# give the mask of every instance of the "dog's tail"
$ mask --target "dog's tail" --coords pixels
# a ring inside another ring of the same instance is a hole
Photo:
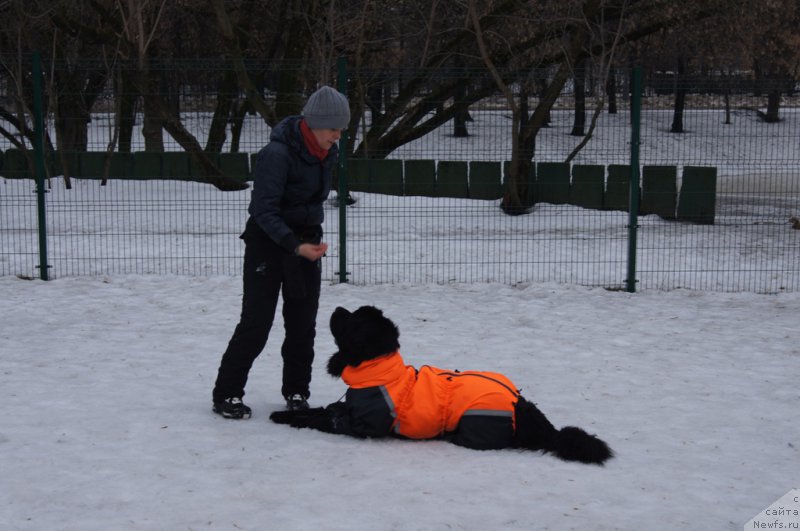
[[[563,460],[602,465],[606,461],[614,456],[613,452],[605,442],[594,435],[589,434],[580,428],[569,426],[558,430],[532,402],[520,397],[515,409],[516,424],[515,435],[515,445],[522,448],[548,452]]]

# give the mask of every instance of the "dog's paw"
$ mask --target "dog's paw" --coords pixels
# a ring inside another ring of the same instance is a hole
[[[271,421],[280,424],[289,424],[295,416],[296,411],[281,410],[283,411],[275,411],[271,413],[269,417]]]
[[[269,418],[274,422],[280,424],[288,424],[294,427],[300,428],[309,426],[311,420],[324,414],[325,409],[321,407],[316,407],[303,410],[289,410],[275,411],[271,413]]]

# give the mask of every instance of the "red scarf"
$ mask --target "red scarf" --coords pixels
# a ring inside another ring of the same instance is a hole
[[[316,138],[304,119],[300,123],[300,130],[305,144],[310,154],[322,161],[328,156],[328,150],[320,147]]]

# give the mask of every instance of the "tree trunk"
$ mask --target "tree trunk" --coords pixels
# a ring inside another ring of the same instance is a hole
[[[574,93],[575,109],[573,127],[571,133],[572,136],[584,136],[585,132],[586,116],[586,61],[582,60],[576,66],[573,78],[574,80]]]
[[[533,162],[532,160],[533,154],[529,153],[526,155],[521,154],[518,158],[510,162],[508,167],[507,186],[500,206],[502,211],[508,215],[521,215],[526,213],[530,207],[532,203],[529,198],[530,194],[528,187],[529,181],[528,177],[530,174]]]
[[[521,127],[525,127],[529,119],[529,88],[526,82],[521,84],[519,97],[520,101],[519,107],[521,116]]]
[[[169,103],[169,108],[174,116],[179,117],[181,112],[180,101],[180,80],[178,71],[166,71],[162,70],[160,78],[163,89],[162,92],[166,94],[166,97]]]
[[[77,160],[74,154],[78,152],[85,152],[88,144],[88,137],[87,124],[89,120],[89,114],[85,110],[81,96],[73,90],[60,90],[57,96],[58,100],[55,116],[56,142],[58,149],[59,164],[61,168],[66,189],[72,189],[71,178],[80,170],[73,166],[72,162]]]
[[[218,86],[216,106],[212,118],[205,150],[210,153],[218,153],[222,151],[226,138],[227,125],[228,125],[238,92],[235,72],[231,71],[226,71],[220,80]]]
[[[675,103],[672,126],[670,131],[673,133],[684,133],[683,118],[685,106],[686,91],[680,88],[675,94]]]
[[[138,97],[138,93],[129,79],[128,74],[123,72],[116,76],[115,91],[115,98],[119,100],[117,112],[117,121],[119,129],[118,150],[121,153],[131,153],[132,149],[132,141],[133,131],[135,124],[136,104]]]
[[[456,104],[460,107],[455,113],[453,121],[454,127],[453,133],[454,137],[461,138],[468,137],[469,133],[467,129],[467,120],[469,117],[468,107],[458,104],[466,98],[466,88],[465,84],[460,84],[456,92]]]
[[[610,67],[608,74],[608,78],[606,81],[605,89],[608,103],[608,114],[617,114],[617,102],[616,79],[616,70]]]
[[[239,100],[234,107],[232,120],[231,121],[231,138],[230,153],[238,153],[240,149],[240,142],[243,125],[246,115],[251,108],[247,100]]]
[[[725,119],[724,124],[728,125],[731,124],[731,105],[730,98],[731,90],[726,88],[724,95],[724,99]]]
[[[145,151],[151,152],[164,153],[163,130],[163,119],[159,114],[157,109],[158,101],[163,97],[160,93],[160,81],[157,75],[153,75],[149,69],[146,69],[140,73],[143,79],[142,84],[148,89],[144,91],[142,135],[145,143]],[[171,115],[167,105],[167,114]]]
[[[366,98],[365,102],[370,111],[370,125],[375,122],[375,118],[379,116],[383,111],[384,93],[384,84],[383,80],[379,78],[372,81],[367,87],[365,93]]]
[[[457,138],[464,138],[470,136],[467,128],[467,119],[468,115],[465,111],[460,111],[455,114],[453,122],[453,136]]]
[[[676,133],[684,133],[683,119],[687,89],[685,75],[686,68],[684,59],[681,55],[678,60],[678,70],[674,80],[675,102],[671,132]]]
[[[535,82],[538,87],[538,94],[540,99],[544,98],[546,94],[549,85],[547,79],[547,74],[546,70],[541,69],[537,69],[535,76]],[[544,117],[543,123],[543,127],[549,127],[551,122],[550,110],[548,109]]]
[[[82,152],[87,150],[88,142],[88,136],[87,125],[90,120],[89,114],[86,110],[83,99],[78,92],[66,91],[61,91],[58,97],[58,110],[55,120],[56,131],[59,136],[59,144],[61,149],[68,152]]]
[[[767,110],[764,119],[765,123],[776,123],[780,121],[779,112],[781,97],[781,90],[774,88],[768,92],[767,99]]]
[[[512,140],[518,143],[518,148],[511,153],[517,153],[519,160],[514,160],[513,156],[509,165],[508,186],[515,189],[507,191],[501,204],[503,212],[509,214],[522,214],[535,203],[535,197],[528,193],[527,185],[530,168],[535,152],[536,136],[543,126],[551,109],[570,75],[570,64],[580,57],[586,37],[585,31],[578,30],[577,35],[573,37],[572,45],[568,51],[568,55],[562,62],[530,119],[521,123],[519,136]]]
[[[75,154],[86,151],[88,147],[88,125],[91,120],[90,110],[108,78],[108,72],[104,70],[92,69],[83,70],[77,69],[76,71],[66,70],[54,73],[54,86],[51,90],[51,97],[55,97],[53,108],[55,119],[56,141],[58,148],[62,170],[67,188],[71,187],[70,177],[78,171],[76,164],[77,158]]]
[[[305,102],[305,96],[302,91],[302,71],[297,65],[304,64],[310,52],[309,43],[313,42],[309,21],[317,20],[320,5],[318,1],[293,0],[293,7],[290,11],[291,15],[285,22],[287,41],[285,45],[285,53],[283,61],[286,67],[281,69],[275,103],[275,112],[279,120],[291,115],[299,114]]]

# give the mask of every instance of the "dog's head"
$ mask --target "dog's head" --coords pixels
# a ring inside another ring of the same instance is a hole
[[[330,318],[330,329],[339,350],[328,360],[328,371],[331,375],[339,377],[346,366],[357,366],[364,361],[374,359],[384,355],[392,353],[399,349],[399,330],[391,320],[384,316],[381,310],[372,306],[362,306],[353,313],[341,307],[337,307]]]

